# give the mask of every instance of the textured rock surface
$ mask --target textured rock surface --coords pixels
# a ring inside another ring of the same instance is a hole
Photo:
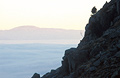
[[[65,51],[65,56],[63,57],[62,66],[57,69],[46,74],[41,78],[120,78],[120,17],[118,11],[118,4],[119,3],[115,2],[119,0],[112,0],[108,3],[105,3],[102,9],[100,10],[95,14],[90,17],[89,22],[86,26],[86,30],[85,35],[82,41],[79,43],[77,48],[72,48]]]
[[[40,78],[40,75],[36,73],[31,77],[34,78]]]

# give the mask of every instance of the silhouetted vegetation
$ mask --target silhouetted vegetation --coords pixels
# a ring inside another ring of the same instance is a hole
[[[97,11],[96,7],[94,6],[91,11],[93,15],[94,14],[97,12]]]

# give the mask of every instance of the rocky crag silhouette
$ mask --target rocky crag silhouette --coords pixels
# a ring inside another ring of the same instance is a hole
[[[89,22],[86,26],[85,36],[84,36],[83,40],[79,43],[77,48],[71,48],[65,51],[65,54],[63,58],[62,65],[62,66],[55,70],[50,70],[52,71],[48,73],[41,77],[42,78],[120,78],[120,16],[119,14],[120,8],[119,4],[120,6],[119,0],[112,0],[108,3],[106,2],[103,7],[102,9],[101,9],[95,14],[90,17]]]

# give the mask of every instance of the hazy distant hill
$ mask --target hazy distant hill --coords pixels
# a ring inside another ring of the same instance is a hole
[[[68,40],[73,39],[81,39],[84,35],[84,30],[69,30],[61,29],[47,28],[40,28],[33,26],[19,26],[21,27],[17,27],[9,30],[0,30],[0,40],[52,40],[57,39],[55,40],[60,39],[70,39]]]

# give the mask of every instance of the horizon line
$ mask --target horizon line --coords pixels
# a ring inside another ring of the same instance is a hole
[[[42,29],[55,29],[68,30],[84,30],[85,32],[85,29],[77,29],[65,28],[58,28],[46,27],[40,27],[33,25],[22,25],[24,26],[19,26],[13,27],[9,29],[0,29],[1,31],[10,30],[21,27],[28,27],[26,26],[30,27],[34,27]]]

